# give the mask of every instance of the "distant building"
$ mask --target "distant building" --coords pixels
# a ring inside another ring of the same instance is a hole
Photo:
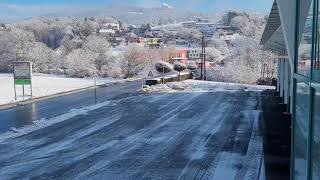
[[[188,46],[190,44],[189,41],[181,38],[175,40],[177,46]]]
[[[104,26],[105,29],[110,29],[116,31],[120,31],[120,24],[118,23],[106,23]]]
[[[173,50],[169,52],[169,62],[172,63],[176,62],[176,61],[184,63],[186,63],[186,62],[188,59],[188,50],[182,49],[178,50]]]
[[[140,43],[144,40],[143,39],[142,37],[126,37],[125,40],[126,44],[133,43]]]
[[[201,58],[202,50],[203,49],[197,48],[191,48],[193,49],[189,49],[188,54],[189,59],[196,60],[196,59],[200,59]]]
[[[195,28],[196,26],[196,22],[194,21],[188,21],[186,22],[182,22],[182,26],[185,28]]]
[[[202,22],[200,23],[196,23],[195,26],[196,28],[201,29],[216,29],[217,25],[214,23],[206,23]]]
[[[121,37],[117,37],[113,36],[111,37],[109,37],[108,40],[111,44],[113,47],[119,46],[121,44],[125,42],[125,38]]]
[[[212,37],[215,31],[216,33],[217,29],[217,25],[214,23],[196,23],[196,29],[197,29],[201,32],[207,37]]]
[[[238,30],[236,28],[229,26],[218,26],[216,30],[224,34],[226,34],[230,35],[235,34]]]
[[[2,24],[1,22],[0,27],[0,31],[7,31],[9,29],[7,25],[6,24]]]
[[[148,40],[149,48],[152,49],[159,49],[161,46],[162,40],[159,38],[149,38]]]
[[[117,31],[110,29],[100,29],[99,31],[99,35],[109,37],[107,36],[111,36],[117,33],[115,32]]]

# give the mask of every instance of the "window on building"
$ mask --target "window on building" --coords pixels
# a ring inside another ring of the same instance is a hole
[[[310,74],[311,67],[312,53],[312,41],[313,13],[313,2],[314,1],[310,2],[310,8],[308,14],[304,15],[305,14],[300,14],[301,19],[301,23],[305,24],[304,25],[304,27],[302,30],[302,35],[300,40],[299,43],[298,63],[297,65],[298,73],[305,76],[309,76]],[[305,1],[301,1],[301,3],[306,3]],[[305,16],[307,16],[306,21],[305,20]]]
[[[294,144],[295,148],[294,161],[294,175],[296,180],[305,180],[307,176],[307,150],[308,128],[309,120],[308,122],[309,116],[309,97],[310,93],[309,86],[303,82],[298,82],[296,88],[296,103],[295,112],[296,110],[295,119],[295,124],[294,137],[295,141]]]
[[[313,179],[320,179],[320,110],[320,87],[319,89],[315,91],[314,97],[313,118],[313,136],[312,151],[313,175],[312,174]]]

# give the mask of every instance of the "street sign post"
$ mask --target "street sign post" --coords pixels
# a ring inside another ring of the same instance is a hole
[[[148,74],[148,77],[153,77],[154,76],[151,70]]]
[[[142,90],[144,88],[144,84],[145,82],[144,81],[150,77],[153,77],[154,76],[152,71],[149,71],[148,76],[147,74],[148,78],[145,78],[147,77],[142,78]]]
[[[25,97],[25,86],[28,85],[30,86],[30,95],[32,99],[32,63],[28,61],[15,61],[17,62],[13,62],[14,84],[15,98],[16,101],[17,99],[17,95],[16,86],[18,85],[22,86],[23,98]]]

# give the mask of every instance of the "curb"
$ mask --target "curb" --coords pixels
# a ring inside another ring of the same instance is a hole
[[[54,98],[58,97],[65,96],[81,92],[93,89],[96,88],[93,86],[88,86],[88,87],[72,90],[58,93],[50,95],[40,97],[36,97],[31,99],[25,100],[20,101],[7,104],[0,105],[0,111],[6,110],[25,105],[30,104],[37,102],[43,101]],[[142,79],[138,79],[134,80],[127,80],[120,82],[109,83],[98,85],[97,84],[97,88],[102,88],[115,85],[124,83],[128,82],[132,82],[141,80]]]

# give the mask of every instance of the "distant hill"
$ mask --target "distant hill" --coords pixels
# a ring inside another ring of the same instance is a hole
[[[166,23],[170,23],[183,21],[190,20],[195,20],[199,18],[203,18],[208,17],[208,14],[193,13],[189,11],[175,9],[173,8],[145,8],[130,6],[106,6],[108,7],[92,8],[79,8],[75,7],[74,9],[56,9],[45,13],[41,12],[35,12],[34,17],[49,17],[53,18],[58,17],[64,17],[68,16],[81,17],[106,16],[114,17],[118,20],[122,21],[128,24],[140,25],[146,23],[151,23],[158,24],[160,20],[160,22]],[[0,21],[11,22],[15,22],[23,20],[30,19],[30,16],[24,16],[23,14],[17,15],[12,14],[10,15],[5,15],[0,13]]]

